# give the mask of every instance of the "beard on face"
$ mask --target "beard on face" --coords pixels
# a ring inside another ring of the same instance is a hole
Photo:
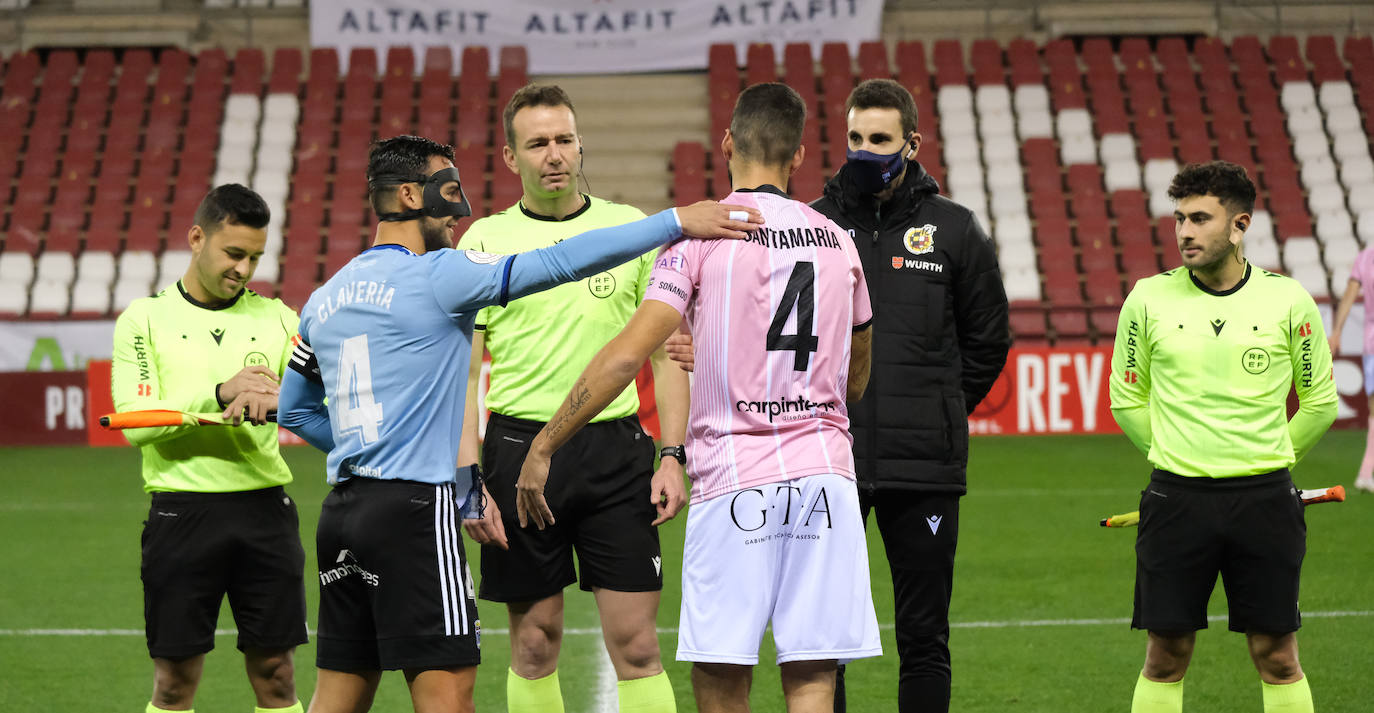
[[[1237,247],[1228,241],[1224,240],[1209,247],[1196,242],[1202,249],[1202,253],[1193,259],[1193,263],[1189,265],[1190,269],[1199,270],[1206,272],[1214,270],[1225,260],[1231,258]]]
[[[420,230],[425,250],[430,251],[453,247],[449,238],[447,221],[423,216],[420,220]]]

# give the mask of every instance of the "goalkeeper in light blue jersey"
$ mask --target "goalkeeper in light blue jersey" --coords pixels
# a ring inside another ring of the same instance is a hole
[[[756,211],[709,202],[662,212],[631,224],[591,231],[551,247],[513,256],[451,250],[455,221],[470,214],[453,162],[453,148],[420,137],[400,136],[375,144],[368,161],[369,198],[380,220],[373,247],[352,260],[309,297],[280,397],[280,423],[327,453],[327,478],[334,487],[323,503],[317,534],[320,586],[317,662],[319,674],[312,712],[365,710],[384,670],[405,670],[415,710],[472,710],[479,635],[473,587],[459,532],[460,519],[481,514],[475,468],[455,469],[463,415],[473,326],[478,309],[599,273],[681,236],[741,238],[762,219]]]

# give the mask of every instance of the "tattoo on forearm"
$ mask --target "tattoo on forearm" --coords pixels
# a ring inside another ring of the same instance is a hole
[[[550,434],[560,434],[568,424],[591,399],[591,393],[586,384],[586,379],[581,377],[569,396],[568,408],[564,409],[550,426]]]

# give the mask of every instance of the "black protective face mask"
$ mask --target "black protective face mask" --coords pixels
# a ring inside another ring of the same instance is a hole
[[[903,145],[903,149],[891,154],[878,154],[867,151],[847,150],[846,154],[850,175],[855,185],[863,194],[874,194],[882,191],[890,186],[893,180],[902,173],[906,161],[903,155],[908,148]]]
[[[389,174],[382,174],[371,178],[370,182],[374,185],[417,183],[423,185],[423,208],[377,215],[380,220],[386,222],[400,222],[427,217],[439,219],[450,217],[465,217],[471,215],[470,205],[462,189],[457,169],[451,167],[437,171],[426,178]],[[450,201],[444,197],[443,190],[448,183],[458,184],[458,201]]]

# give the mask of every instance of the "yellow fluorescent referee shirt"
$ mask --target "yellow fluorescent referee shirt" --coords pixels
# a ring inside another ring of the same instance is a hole
[[[280,300],[265,298],[247,289],[226,306],[211,309],[194,301],[177,282],[153,296],[136,300],[118,317],[115,328],[111,386],[115,410],[167,409],[204,412],[220,410],[214,389],[247,366],[262,364],[280,376],[291,351],[299,317]],[[291,482],[291,475],[279,452],[277,425],[236,427],[180,427],[124,430],[129,442],[141,448],[145,491],[232,492],[266,488]]]
[[[1207,289],[1184,267],[1140,280],[1123,304],[1115,342],[1109,391],[1113,413],[1124,431],[1156,467],[1179,475],[1217,478],[1259,474],[1291,466],[1312,447],[1335,419],[1337,398],[1329,349],[1322,322],[1313,299],[1296,280],[1247,265],[1245,275],[1236,287],[1221,294]],[[1290,423],[1286,408],[1290,384],[1299,396],[1300,408]]]
[[[504,307],[492,306],[479,311],[475,328],[484,331],[484,345],[493,358],[486,407],[497,414],[546,423],[561,405],[568,390],[594,355],[621,330],[641,303],[653,266],[656,250],[597,275],[514,300]],[[492,253],[513,254],[550,246],[588,230],[629,223],[645,216],[634,207],[587,196],[583,208],[560,221],[528,212],[519,204],[473,223],[462,237],[459,248]],[[596,422],[631,416],[639,410],[637,393],[633,382],[592,421]]]

